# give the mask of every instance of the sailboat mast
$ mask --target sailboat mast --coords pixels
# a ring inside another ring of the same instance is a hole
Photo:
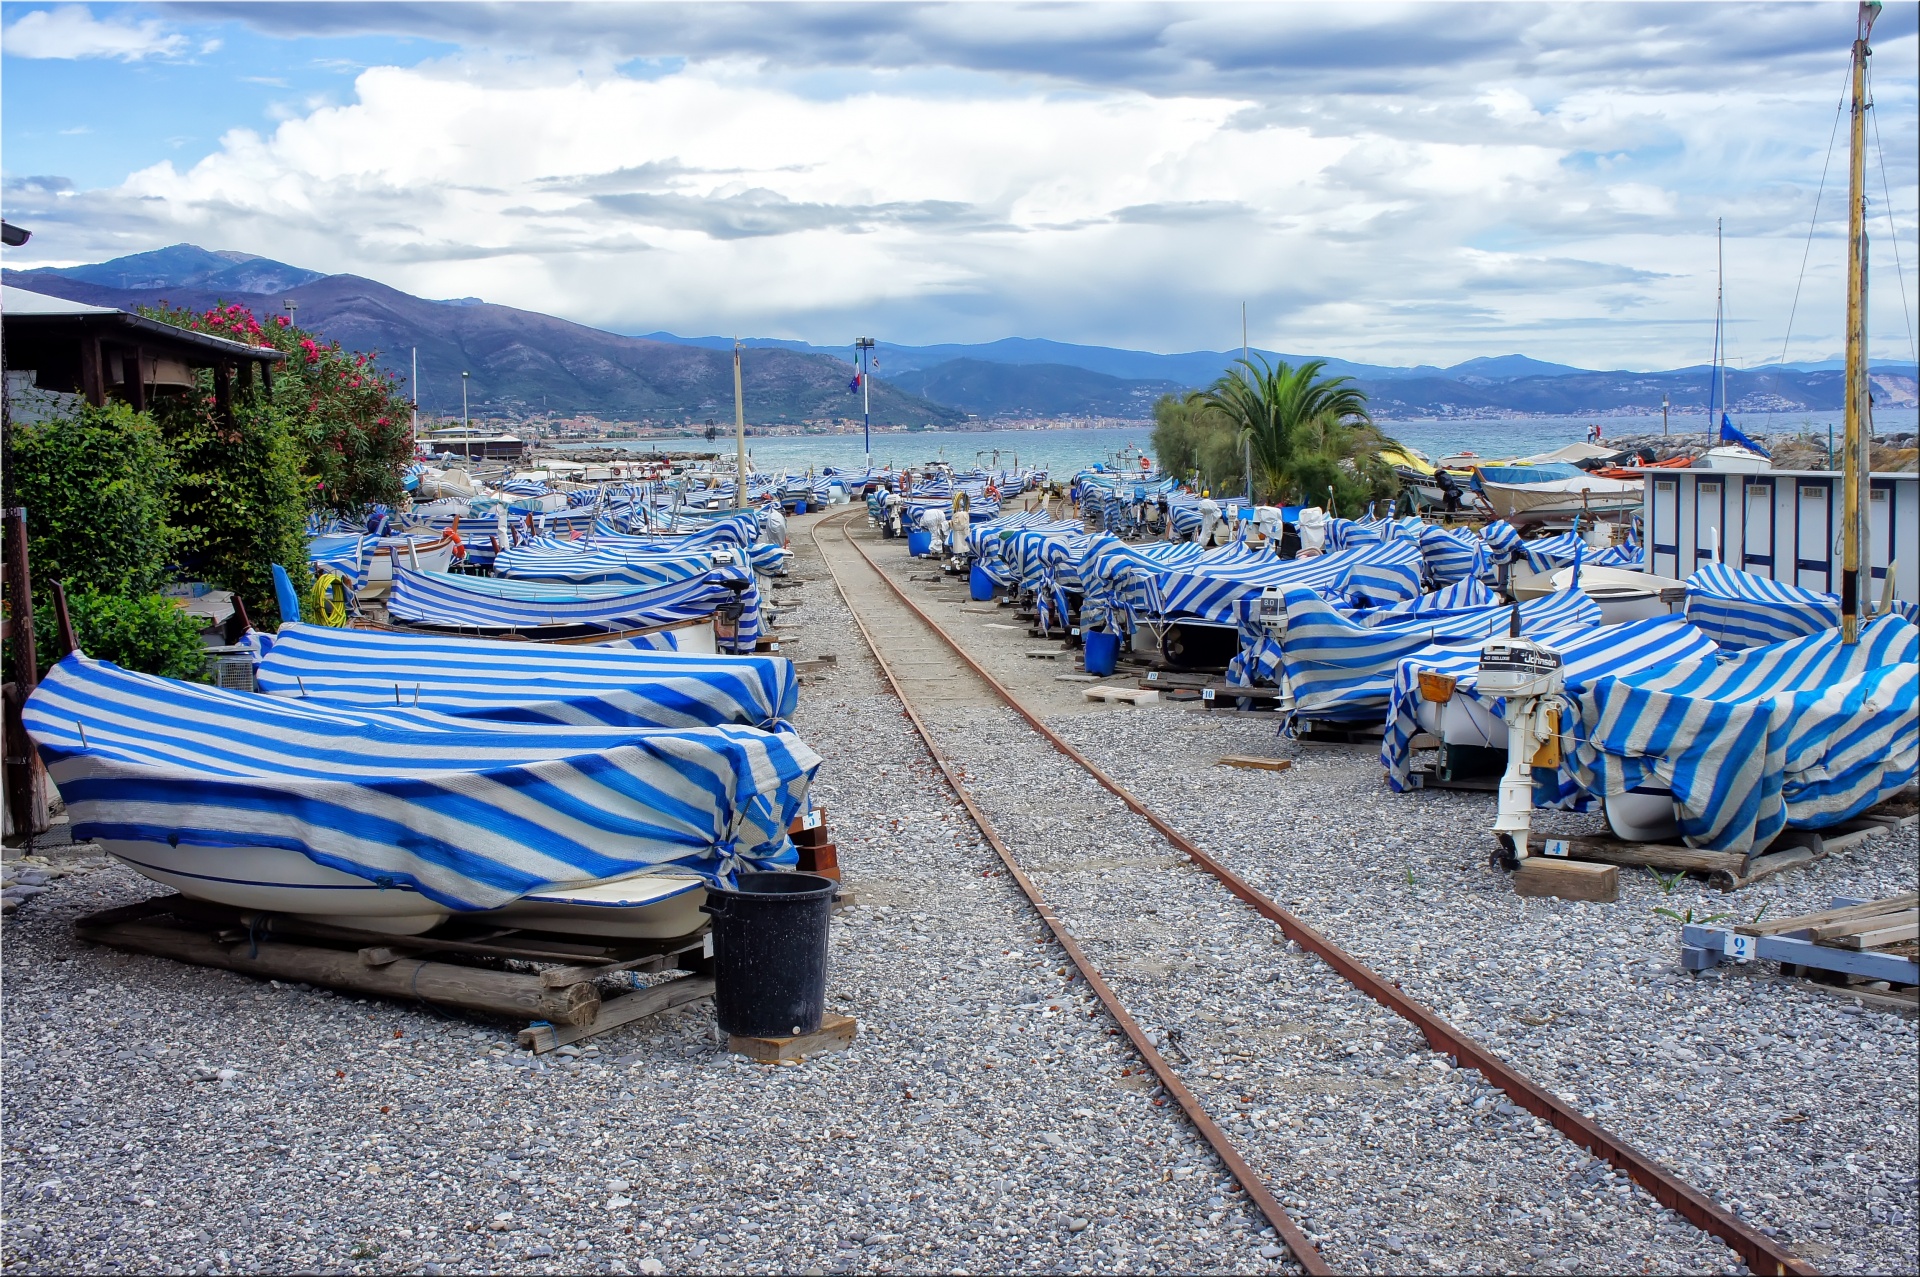
[[[1866,328],[1865,141],[1866,71],[1871,28],[1882,6],[1875,0],[1859,5],[1857,33],[1852,49],[1846,357],[1845,440],[1843,471],[1843,555],[1841,589],[1842,641],[1848,645],[1857,643],[1863,606],[1863,573],[1870,573],[1870,539],[1866,525],[1870,430],[1867,373]]]
[[[745,443],[740,340],[736,338],[733,353],[733,371],[736,425],[736,480],[737,508],[746,509],[749,505],[747,490],[747,452]]]
[[[1725,354],[1724,327],[1724,271],[1723,218],[1716,218],[1716,251],[1717,273],[1716,312],[1714,351],[1713,389],[1710,395],[1710,404],[1718,403],[1718,413],[1710,413],[1709,430],[1709,446],[1719,438],[1720,418],[1727,410],[1726,383],[1724,374]]]

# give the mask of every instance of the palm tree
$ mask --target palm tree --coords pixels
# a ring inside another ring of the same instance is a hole
[[[1346,434],[1354,424],[1373,429],[1365,393],[1346,376],[1322,377],[1325,360],[1310,360],[1295,368],[1284,362],[1270,366],[1262,355],[1234,361],[1240,366],[1219,378],[1202,396],[1209,408],[1231,420],[1251,446],[1253,468],[1266,501],[1277,501],[1291,488],[1295,458],[1329,452],[1345,452]]]

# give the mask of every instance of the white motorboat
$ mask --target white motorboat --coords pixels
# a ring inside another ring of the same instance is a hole
[[[1638,509],[1644,504],[1645,484],[1640,479],[1622,480],[1590,475],[1574,478],[1560,478],[1530,483],[1498,482],[1481,477],[1476,487],[1496,517],[1505,519],[1569,517],[1584,514],[1615,513]]]
[[[285,913],[306,921],[395,935],[419,935],[446,921],[454,912],[402,883],[384,886],[321,864],[300,852],[268,846],[195,846],[95,837],[106,852],[138,873],[189,898],[250,910]],[[467,919],[493,919],[504,925],[545,932],[664,940],[690,934],[704,925],[705,881],[695,875],[641,872],[586,883],[554,884],[535,889],[502,908],[461,914]]]
[[[1771,459],[1763,454],[1736,444],[1728,444],[1710,449],[1692,462],[1692,468],[1713,470],[1731,473],[1764,473],[1773,469]]]
[[[1684,598],[1684,583],[1676,579],[1628,569],[1582,566],[1579,570],[1579,589],[1600,606],[1603,624],[1618,624],[1671,614]],[[1550,578],[1553,593],[1573,587],[1576,570],[1570,566],[1554,572]]]

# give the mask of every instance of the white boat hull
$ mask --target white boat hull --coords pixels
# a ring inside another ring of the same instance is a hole
[[[204,847],[103,839],[105,851],[140,874],[189,898],[245,910],[288,914],[312,922],[395,935],[419,935],[447,920],[454,913],[407,886],[384,887],[318,863],[297,851],[265,847]],[[697,931],[705,920],[700,908],[706,897],[703,879],[685,874],[640,874],[597,883],[539,889],[499,909],[464,913],[465,917],[550,933],[656,939],[678,937]]]
[[[1624,841],[1671,843],[1680,837],[1672,794],[1664,791],[1632,792],[1605,797],[1604,805],[1609,825],[1615,835]]]

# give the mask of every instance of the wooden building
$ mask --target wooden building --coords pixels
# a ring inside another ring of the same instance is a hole
[[[32,370],[36,388],[79,394],[98,407],[115,397],[142,411],[155,389],[193,387],[198,370],[212,369],[216,401],[222,408],[229,407],[236,385],[250,386],[258,376],[270,390],[273,366],[285,358],[281,352],[175,326],[118,309],[85,304],[9,286],[0,289],[0,357],[8,371]]]

